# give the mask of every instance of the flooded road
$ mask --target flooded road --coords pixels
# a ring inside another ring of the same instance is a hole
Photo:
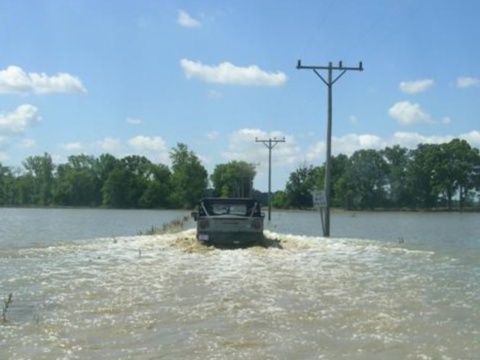
[[[282,247],[223,250],[204,247],[196,242],[193,229],[152,236],[103,237],[16,248],[1,248],[0,253],[1,276],[0,296],[13,292],[13,301],[7,313],[8,321],[0,323],[0,359],[346,359],[476,359],[480,350],[480,290],[478,286],[478,264],[441,252],[391,241],[341,237],[331,239],[266,230],[266,238],[278,241]]]

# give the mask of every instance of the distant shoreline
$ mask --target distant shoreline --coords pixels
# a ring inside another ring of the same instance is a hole
[[[459,209],[457,208],[450,210],[446,208],[424,209],[358,209],[350,210],[338,208],[332,208],[330,209],[332,213],[480,213],[480,208],[470,208]],[[189,211],[192,209],[178,208],[126,208],[104,207],[103,206],[97,207],[79,206],[81,207],[71,206],[62,206],[54,205],[50,206],[40,205],[0,205],[0,208],[25,209],[84,209],[107,210],[147,210],[156,211],[160,210],[171,211]],[[319,208],[276,208],[272,207],[272,211],[307,211],[305,212],[319,211]]]

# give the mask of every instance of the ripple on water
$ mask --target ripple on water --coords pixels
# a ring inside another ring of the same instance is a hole
[[[446,259],[439,258],[428,252],[414,251],[378,242],[359,239],[331,239],[265,232],[268,239],[277,240],[283,249],[256,247],[232,250],[221,250],[199,244],[192,229],[181,233],[108,239],[21,250],[1,259],[9,280],[2,283],[2,292],[13,291],[15,305],[8,314],[11,321],[1,326],[0,358],[43,359],[125,358],[148,359],[153,357],[193,359],[212,358],[358,358],[363,359],[382,358],[473,358],[479,352],[478,333],[480,315],[478,311],[479,291],[473,282],[473,274]]]

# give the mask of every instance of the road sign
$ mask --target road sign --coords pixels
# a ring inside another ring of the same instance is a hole
[[[325,191],[321,190],[315,190],[317,191],[312,191],[312,198],[314,207],[321,208],[325,208],[327,205],[326,197],[325,195]]]

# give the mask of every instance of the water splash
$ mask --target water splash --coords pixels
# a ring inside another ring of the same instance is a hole
[[[10,326],[2,327],[0,335],[0,358],[37,359],[131,358],[146,359],[155,357],[192,359],[211,358],[360,358],[474,358],[480,349],[478,333],[480,318],[478,303],[480,297],[473,272],[431,252],[406,249],[399,244],[360,239],[310,237],[265,231],[267,239],[279,241],[282,249],[259,247],[223,250],[204,246],[196,241],[194,229],[158,235],[92,239],[87,241],[57,244],[49,247],[21,249],[1,259],[5,277],[0,286],[0,292],[13,291],[16,300],[10,311]]]

